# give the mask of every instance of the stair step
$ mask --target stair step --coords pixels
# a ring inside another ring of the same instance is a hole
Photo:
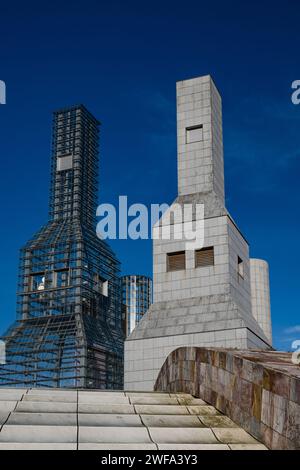
[[[242,450],[266,448],[228,418],[202,400],[186,393],[177,393],[118,391],[43,389],[15,390],[1,389],[0,394],[0,449],[76,449],[121,450],[140,449],[149,450],[188,449]]]

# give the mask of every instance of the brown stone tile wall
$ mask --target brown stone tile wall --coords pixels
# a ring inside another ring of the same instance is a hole
[[[291,354],[277,351],[241,351],[230,349],[183,347],[173,351],[166,360],[157,379],[155,386],[155,391],[183,392],[190,393],[194,396],[201,398],[214,406],[271,449],[300,449],[300,367],[292,363]]]

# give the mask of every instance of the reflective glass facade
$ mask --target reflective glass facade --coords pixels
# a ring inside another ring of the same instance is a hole
[[[152,281],[149,277],[141,275],[128,275],[122,277],[122,293],[123,315],[123,323],[126,336],[129,336],[137,324],[149,308],[152,302]]]
[[[123,388],[123,342],[121,302],[120,268],[118,260],[106,242],[97,238],[95,229],[97,197],[99,122],[81,105],[54,112],[49,222],[39,230],[21,250],[18,287],[17,320],[2,338],[6,343],[6,364],[0,366],[0,386],[63,387],[118,389]]]

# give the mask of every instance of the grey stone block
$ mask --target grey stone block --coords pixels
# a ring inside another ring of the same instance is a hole
[[[156,443],[161,443],[168,444],[166,443],[189,444],[217,444],[218,442],[215,436],[211,430],[207,428],[172,428],[154,427],[149,429],[152,440]]]
[[[258,443],[259,444],[230,444],[229,446],[231,450],[252,450],[268,450],[267,447],[262,444]]]
[[[189,410],[190,414],[197,415],[201,415],[199,416],[206,415],[216,415],[220,414],[213,406],[205,405],[199,406],[195,405],[197,406],[187,406],[188,410]]]
[[[199,419],[202,424],[207,427],[219,427],[223,428],[227,427],[229,428],[234,427],[238,427],[231,419],[226,416],[218,415],[211,415],[204,416],[206,415],[200,415],[202,416],[198,416]]]
[[[43,388],[35,387],[37,388],[33,388],[27,389],[26,394],[37,395],[44,394],[48,394],[52,395],[54,394],[58,396],[61,395],[77,395],[78,392],[77,389],[56,388]]]
[[[157,446],[155,444],[145,443],[132,443],[128,444],[112,443],[101,444],[93,443],[79,443],[79,450],[134,450],[157,450]]]
[[[3,401],[9,401],[20,400],[25,392],[22,390],[13,390],[3,389],[1,390],[0,391],[0,403]]]
[[[188,410],[185,406],[165,405],[135,405],[135,407],[136,413],[141,414],[148,414],[157,415],[161,414],[164,415],[168,414],[175,415],[187,415],[189,414]]]
[[[125,395],[128,397],[148,397],[163,398],[167,398],[171,396],[173,397],[174,396],[176,397],[177,395],[172,395],[168,393],[152,392],[127,392],[126,390]]]
[[[79,429],[79,443],[126,443],[130,444],[135,443],[151,443],[148,433],[146,428],[142,427],[133,427],[129,428],[115,427],[82,427],[82,425]]]
[[[212,428],[213,431],[219,441],[223,443],[232,444],[255,444],[259,442],[256,440],[250,435],[247,432],[240,428]]]
[[[125,391],[115,390],[107,391],[103,390],[79,390],[78,393],[79,398],[81,396],[85,396],[98,397],[96,396],[103,397],[110,397],[114,398],[119,396],[120,397],[125,397],[126,395]]]
[[[141,418],[145,426],[150,427],[177,427],[181,428],[182,427],[186,428],[191,427],[203,427],[197,416],[183,415],[141,415]]]
[[[17,412],[13,412],[10,416],[7,422],[7,425],[44,425],[48,426],[52,425],[63,426],[77,426],[77,417],[76,413],[37,413]]]
[[[78,392],[77,389],[71,388],[73,389],[61,388],[42,388],[36,387],[38,388],[29,388],[26,392],[27,395],[52,395],[54,394],[58,396],[61,395],[65,395],[63,396],[70,395],[77,395]]]
[[[77,448],[77,443],[27,443],[29,442],[23,443],[18,443],[14,442],[12,443],[8,442],[2,443],[4,442],[0,442],[0,450],[76,450]]]
[[[77,401],[77,390],[54,389],[48,389],[37,388],[33,389],[29,389],[26,394],[26,396],[54,396],[58,398],[59,397],[66,397],[73,398],[73,401]]]
[[[76,413],[77,409],[77,403],[55,402],[39,402],[23,401],[18,403],[16,410],[17,412],[42,413]]]
[[[158,444],[158,449],[161,450],[224,450],[230,450],[229,446],[228,445],[220,444]]]
[[[195,398],[191,396],[189,397],[178,397],[178,401],[180,405],[207,405],[207,403],[201,399],[199,398]]]
[[[10,413],[11,412],[0,412],[0,425],[4,424],[8,417]]]
[[[159,397],[147,397],[144,396],[140,397],[131,397],[130,400],[131,404],[138,405],[178,405],[178,401],[177,398]]]
[[[123,414],[119,415],[115,414],[84,414],[82,413],[78,415],[78,420],[79,426],[88,426],[93,427],[97,426],[120,427],[141,427],[142,423],[139,415],[133,414]]]
[[[16,401],[0,401],[0,413],[4,413],[10,412],[14,410],[18,402]]]
[[[29,395],[24,395],[23,401],[26,402],[52,402],[65,403],[63,402],[70,403],[77,403],[77,395],[75,394],[69,395],[58,394],[56,397],[56,394],[42,394],[40,395],[36,394],[33,394]]]
[[[36,443],[77,443],[77,427],[73,426],[44,426],[22,425],[4,425],[0,433],[0,442]]]
[[[133,405],[117,404],[111,404],[102,405],[94,404],[78,404],[78,412],[81,413],[85,413],[90,414],[94,413],[99,414],[134,414],[135,412]]]
[[[170,396],[173,397],[181,398],[194,399],[191,394],[187,393],[170,393]]]
[[[129,399],[123,394],[124,395],[118,394],[109,394],[95,393],[97,392],[91,393],[84,393],[79,392],[78,399],[78,403],[80,404],[89,403],[102,405],[103,404],[129,404]]]

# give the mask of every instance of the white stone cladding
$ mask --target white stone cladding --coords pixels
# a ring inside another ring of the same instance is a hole
[[[204,204],[204,248],[213,247],[214,255],[214,262],[211,266],[195,267],[195,250],[186,250],[186,239],[178,240],[173,236],[169,240],[153,239],[153,283],[154,303],[125,343],[125,387],[129,390],[152,390],[159,371],[169,353],[180,346],[210,346],[240,348],[269,348],[270,342],[253,315],[251,301],[249,246],[225,207],[224,198],[224,182],[221,98],[210,76],[177,82],[178,181],[178,196],[171,207],[171,213],[173,208],[190,203],[193,207],[193,221],[196,222],[196,204]],[[167,254],[185,251],[185,269],[169,272],[167,268]],[[176,218],[169,218],[164,214],[154,228],[154,232],[169,226],[173,229]]]
[[[178,159],[178,195],[187,195],[199,192],[208,192],[214,190],[224,205],[224,173],[223,152],[222,119],[221,98],[214,84],[209,75],[201,77],[177,82],[177,137]],[[190,143],[187,142],[187,130],[197,126],[202,126],[203,132],[203,140]]]
[[[141,390],[152,390],[159,372],[167,357],[171,352],[179,347],[186,346],[197,346],[208,347],[210,346],[243,349],[247,349],[251,348],[256,349],[266,349],[266,343],[262,341],[250,331],[245,328],[234,328],[226,330],[211,331],[200,333],[189,333],[182,335],[172,335],[171,330],[169,335],[132,341],[126,341],[125,348],[125,389],[138,391]],[[175,315],[173,320],[177,321]]]
[[[271,318],[270,297],[269,274],[268,264],[265,260],[251,258],[250,261],[251,296],[252,306],[252,311],[253,315],[272,344],[272,333]]]

